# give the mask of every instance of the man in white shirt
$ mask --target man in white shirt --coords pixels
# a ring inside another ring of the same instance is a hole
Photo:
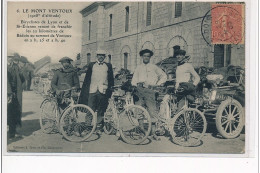
[[[185,50],[178,50],[176,53],[178,64],[176,71],[176,89],[180,88],[180,87],[184,89],[184,95],[189,95],[189,97],[187,97],[189,101],[193,101],[194,97],[193,98],[196,87],[200,81],[200,78],[196,71],[194,69],[192,65],[192,64],[186,62],[187,58],[186,56],[185,58],[186,52]],[[180,109],[184,104],[184,99],[182,98],[177,99],[179,100],[178,108]]]
[[[100,123],[102,129],[103,123],[102,119],[108,103],[108,98],[111,97],[111,90],[107,89],[114,85],[114,80],[112,66],[110,63],[103,62],[106,56],[106,54],[104,50],[98,50],[96,54],[97,54],[97,58],[96,62],[91,62],[88,66],[85,78],[82,87],[79,103],[88,105],[92,108],[94,112],[97,112],[98,123]]]
[[[152,51],[148,49],[146,49],[139,52],[140,56],[142,57],[143,63],[137,66],[134,73],[131,84],[137,87],[137,94],[139,98],[139,100],[134,104],[140,105],[146,108],[150,115],[151,115],[152,121],[155,121],[154,116],[154,115],[158,113],[156,106],[155,94],[156,92],[148,88],[155,86],[163,86],[167,79],[167,76],[165,72],[154,64],[150,64],[150,59],[153,55]]]
[[[132,80],[132,84],[133,86],[137,86],[138,83],[143,83],[144,86],[157,86],[161,85],[165,83],[167,79],[167,76],[165,72],[157,66],[153,64],[150,64],[150,59],[153,55],[153,53],[151,50],[147,49],[140,51],[140,56],[142,57],[143,61],[144,62],[136,67]]]

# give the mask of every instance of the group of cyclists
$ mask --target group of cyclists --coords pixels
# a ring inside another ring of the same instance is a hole
[[[90,63],[85,71],[86,75],[81,89],[77,70],[72,65],[72,59],[68,57],[64,57],[59,61],[62,65],[62,69],[56,70],[51,82],[51,88],[58,98],[66,97],[66,93],[59,91],[69,88],[64,88],[64,86],[80,91],[79,103],[87,105],[95,112],[97,113],[97,120],[98,130],[102,131],[104,124],[104,119],[103,121],[104,114],[108,105],[108,101],[111,96],[112,92],[111,88],[114,86],[114,78],[112,64],[105,62],[106,54],[105,50],[98,50],[96,53],[96,61]],[[156,105],[156,91],[150,88],[158,86],[164,87],[167,80],[167,74],[160,68],[156,65],[149,63],[154,54],[152,50],[144,49],[139,52],[139,54],[142,59],[142,63],[136,67],[131,81],[131,85],[136,91],[138,98],[135,102],[136,105],[140,105],[146,108],[153,120],[154,114],[158,112]],[[200,77],[196,72],[191,64],[187,62],[186,51],[180,49],[174,52],[174,56],[177,60],[176,74],[175,85],[175,90],[182,88],[185,94],[191,96],[188,99],[192,101],[196,87],[200,81]],[[178,98],[178,109],[181,109],[184,103],[184,98]],[[64,108],[63,103],[59,103],[59,107]]]

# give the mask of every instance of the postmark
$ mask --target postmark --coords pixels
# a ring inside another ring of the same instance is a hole
[[[244,4],[212,4],[211,8],[212,9],[207,12],[203,18],[201,26],[201,32],[204,39],[209,45],[216,44],[244,44]]]

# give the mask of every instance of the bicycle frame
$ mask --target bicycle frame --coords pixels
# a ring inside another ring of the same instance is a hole
[[[119,114],[118,114],[120,110],[119,109],[117,106],[118,102],[114,100],[117,98],[115,97],[114,92],[109,100],[109,105],[112,109],[113,118],[115,121],[115,127],[116,129],[120,129],[119,122]],[[122,110],[127,110],[127,106],[128,107],[132,105],[134,105],[133,97],[130,92],[126,92],[126,95],[124,96],[118,96],[117,100],[123,101],[125,102],[125,106],[124,104]]]

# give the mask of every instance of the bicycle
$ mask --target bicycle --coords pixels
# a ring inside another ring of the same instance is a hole
[[[108,107],[104,115],[104,132],[109,135],[115,130],[117,131],[124,142],[135,145],[140,144],[145,141],[150,133],[151,129],[151,119],[149,114],[146,109],[140,106],[134,104],[133,95],[133,91],[127,91],[121,90],[121,85],[117,85],[112,88],[113,92],[111,97],[109,101]]]
[[[177,102],[177,98],[175,95],[183,92],[182,88],[178,90],[174,94],[174,88],[172,87],[167,88],[168,94],[164,95],[159,107],[159,113],[154,115],[157,120],[156,125],[157,132],[160,131],[160,135],[164,135],[168,131],[172,139],[172,142],[182,146],[195,146],[199,144],[206,131],[207,123],[204,114],[195,107],[190,106],[195,106],[188,102],[187,95],[184,96],[184,106],[178,110]],[[157,87],[157,89],[161,89],[163,87]],[[158,103],[158,98],[157,101]]]
[[[63,104],[68,105],[64,110],[61,109],[59,104],[57,100],[57,95],[53,95],[50,91],[46,99],[42,103],[40,107],[41,108],[40,125],[43,132],[49,134],[53,132],[58,132],[62,134],[67,140],[74,142],[81,142],[89,138],[94,132],[96,128],[97,120],[97,116],[94,112],[89,106],[81,104],[77,104],[79,96],[79,93],[74,93],[75,88],[70,88],[72,89],[60,90],[58,92],[69,92],[70,97],[66,98],[62,98],[61,101]]]

